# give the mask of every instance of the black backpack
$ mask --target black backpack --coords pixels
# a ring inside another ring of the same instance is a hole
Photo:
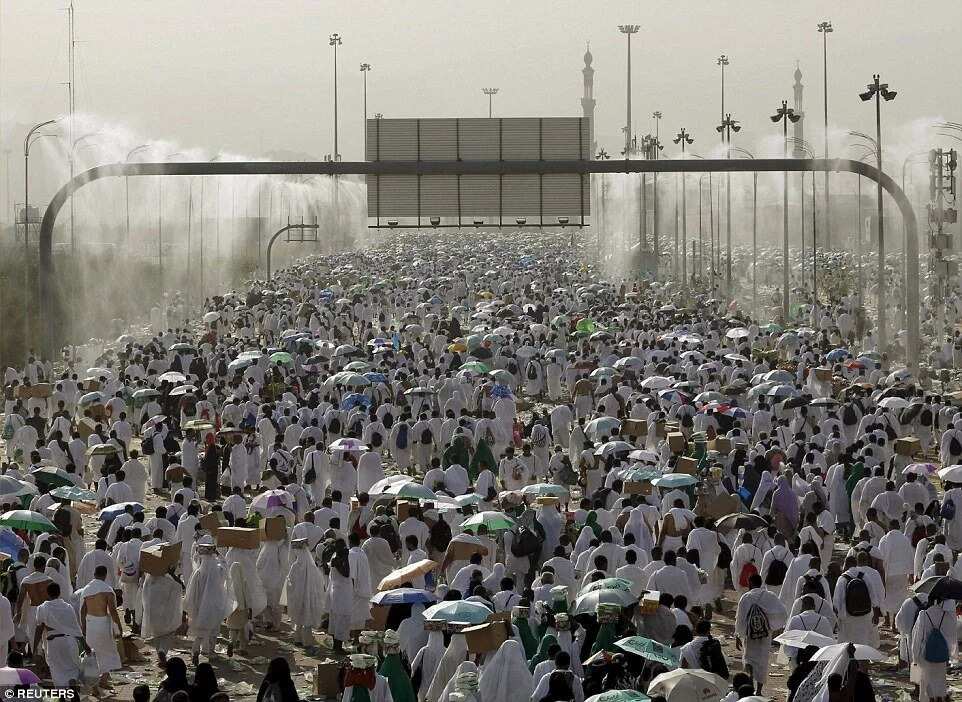
[[[148,437],[146,437],[142,440],[141,451],[142,454],[148,456],[155,454],[154,440],[154,434],[152,434]]]
[[[433,441],[433,434],[429,428],[425,428],[422,432],[420,438],[420,443],[425,444],[431,444]]]
[[[845,590],[845,602],[846,612],[851,616],[865,616],[872,612],[872,602],[869,590],[862,573],[858,573],[856,576],[842,575],[846,579]]]
[[[331,434],[339,434],[341,431],[341,423],[338,417],[334,416],[331,420],[328,427],[328,432]]]
[[[852,404],[846,404],[843,410],[842,417],[842,422],[847,426],[853,426],[859,422],[858,416]]]
[[[702,645],[699,654],[699,663],[702,669],[715,674],[727,680],[729,677],[729,669],[720,642],[713,637],[709,637]]]
[[[920,426],[931,427],[933,423],[933,414],[932,410],[928,406],[922,410],[919,418]]]
[[[391,429],[394,423],[394,418],[391,412],[387,411],[384,416],[382,422],[385,428],[389,430]]]
[[[527,557],[540,552],[541,546],[541,541],[534,531],[523,525],[519,525],[517,529],[513,531],[513,537],[511,547],[511,553],[516,557]]]
[[[527,376],[528,380],[534,380],[538,378],[537,370],[533,363],[529,363],[528,367]]]
[[[728,544],[723,541],[719,541],[719,554],[717,558],[717,568],[722,569],[727,569],[731,566],[732,560],[732,552]]]
[[[822,581],[820,576],[803,575],[803,583],[801,591],[801,595],[817,595],[824,600],[826,595]]]
[[[381,432],[373,432],[371,436],[371,443],[372,447],[376,448],[380,448],[383,443],[383,438]]]
[[[781,586],[784,582],[788,569],[786,564],[783,560],[775,559],[770,565],[766,577],[765,584],[772,586]]]
[[[508,362],[506,370],[513,375],[518,372],[518,366],[513,360]]]
[[[949,449],[951,455],[956,456],[962,454],[962,445],[959,441],[957,437],[953,436],[950,440]]]

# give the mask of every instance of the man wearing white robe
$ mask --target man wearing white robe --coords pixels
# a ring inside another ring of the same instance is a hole
[[[209,656],[213,654],[214,646],[221,624],[228,613],[228,598],[226,584],[226,569],[216,552],[213,540],[208,536],[198,542],[198,566],[193,573],[187,587],[184,602],[184,610],[188,616],[188,633],[193,639],[192,654],[194,665],[197,664],[202,646]]]
[[[387,541],[380,536],[380,525],[372,524],[369,528],[370,537],[362,544],[362,549],[367,558],[369,566],[371,583],[375,587],[394,570],[398,568],[398,562]]]
[[[314,645],[313,629],[320,626],[324,612],[322,599],[323,591],[322,575],[313,558],[306,539],[299,539],[291,542],[291,553],[293,557],[286,579],[287,605],[287,612],[295,628],[295,641],[302,646],[309,647]]]
[[[881,553],[885,571],[885,600],[880,604],[888,626],[908,595],[908,578],[913,571],[914,563],[914,551],[909,538],[902,532],[900,522],[896,520],[891,523],[891,529],[880,541],[878,549]]]
[[[370,617],[370,599],[373,593],[370,565],[366,554],[360,545],[360,539],[356,533],[351,533],[349,537],[349,548],[348,559],[353,595],[353,602],[351,610],[351,631],[358,631],[364,628],[367,621]]]
[[[929,662],[926,658],[926,651],[929,647],[929,639],[935,629],[940,631],[947,645],[949,661],[953,658],[957,649],[957,620],[954,601],[947,601],[943,603],[931,603],[927,609],[920,611],[912,631],[911,643],[912,665],[919,669],[919,702],[945,702],[948,692],[946,677],[949,662]]]
[[[44,642],[45,656],[53,684],[58,687],[70,687],[80,678],[80,653],[79,642],[83,635],[75,609],[60,597],[60,586],[52,581],[48,587],[49,600],[36,607],[36,629],[32,640],[33,650],[39,652],[41,641]]]
[[[77,589],[81,589],[93,580],[95,572],[99,566],[104,566],[107,570],[107,583],[115,590],[120,589],[116,563],[112,556],[107,552],[107,544],[105,540],[97,539],[94,549],[85,554],[81,560],[77,569],[76,582]]]
[[[115,625],[117,636],[122,636],[123,630],[117,610],[114,591],[107,582],[108,573],[106,566],[100,566],[95,569],[94,579],[79,592],[79,599],[82,603],[80,612],[81,626],[87,644],[96,656],[101,687],[108,681],[110,672],[120,669],[122,665],[115,637]]]
[[[10,601],[4,596],[0,594],[0,661],[5,662],[9,649],[10,642],[14,637],[16,633],[12,615],[12,607]]]
[[[141,638],[156,650],[160,664],[166,663],[166,654],[174,643],[175,635],[182,623],[184,587],[170,572],[159,576],[146,573],[142,586],[143,618],[141,628]]]
[[[833,597],[833,603],[838,614],[838,640],[878,647],[880,640],[877,624],[880,617],[880,604],[884,601],[885,595],[884,586],[878,571],[867,565],[868,553],[861,553],[857,564],[851,557],[845,559],[845,569],[837,581]],[[874,610],[864,615],[855,616],[848,613],[846,606],[846,593],[848,581],[860,575],[864,578]]]
[[[751,675],[756,687],[756,694],[761,695],[763,686],[768,676],[770,664],[772,636],[786,624],[787,612],[778,597],[762,588],[761,576],[754,574],[749,579],[749,590],[740,597],[737,607],[735,623],[735,632],[741,642],[743,654],[743,663]],[[767,634],[760,632],[760,638],[751,638],[750,626],[753,616],[760,609],[767,621]]]

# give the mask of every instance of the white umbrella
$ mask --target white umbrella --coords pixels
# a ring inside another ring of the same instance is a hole
[[[905,399],[900,397],[887,397],[879,402],[879,406],[888,409],[895,409],[893,410],[903,409],[909,406],[909,402]]]
[[[821,648],[826,647],[835,643],[835,639],[831,637],[820,634],[818,632],[805,630],[790,630],[773,639],[776,642],[796,648],[804,648],[810,646],[815,646]]]
[[[962,483],[962,464],[956,464],[943,468],[936,473],[943,482]]]
[[[647,378],[641,382],[641,387],[648,390],[658,390],[666,388],[672,385],[675,378],[663,376],[652,376]]]
[[[811,661],[829,661],[844,653],[849,646],[854,646],[854,652],[852,656],[853,660],[866,661],[882,661],[886,660],[886,655],[880,651],[870,646],[858,644],[851,644],[847,642],[843,642],[825,646],[812,656]]]
[[[742,327],[738,327],[731,329],[726,332],[726,337],[730,339],[745,338],[750,336],[749,332],[746,328]]]
[[[677,669],[659,675],[652,680],[647,691],[649,696],[662,695],[670,702],[716,702],[726,695],[730,685],[728,681],[713,673],[698,669]]]

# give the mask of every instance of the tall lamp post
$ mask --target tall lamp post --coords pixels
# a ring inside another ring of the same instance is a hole
[[[606,228],[607,224],[607,212],[605,207],[606,203],[606,193],[607,187],[606,174],[601,174],[601,226],[598,231],[597,237],[597,255],[599,266],[601,261],[602,243],[602,228]],[[603,147],[601,148],[594,158],[597,160],[609,160],[610,156]]]
[[[877,183],[878,248],[878,313],[879,351],[884,353],[887,340],[885,318],[885,263],[883,198],[881,179]],[[876,134],[877,164],[879,172],[882,172],[881,108],[881,100],[890,101],[896,97],[897,92],[888,89],[888,84],[880,83],[880,74],[873,74],[873,83],[867,85],[867,90],[859,94],[860,99],[865,103],[875,98],[876,118]]]
[[[681,271],[682,283],[683,287],[687,288],[687,222],[686,197],[686,174],[682,172],[682,211],[681,218],[682,222]],[[680,144],[682,159],[685,160],[685,146],[693,143],[693,139],[683,126],[679,132],[673,140],[673,143]]]
[[[333,152],[335,161],[339,161],[340,157],[338,147],[338,102],[337,79],[337,47],[342,44],[341,36],[337,33],[332,33],[329,38],[329,44],[333,49],[333,95],[334,99],[333,103],[334,111],[334,147]]]
[[[653,201],[652,205],[653,213],[653,247],[655,258],[655,277],[656,281],[660,280],[659,276],[660,266],[659,222],[658,195],[658,172],[653,173]],[[651,114],[655,125],[655,138],[654,143],[656,146],[653,156],[656,161],[658,157],[658,152],[664,149],[660,142],[660,121],[663,116],[661,111],[655,111]]]
[[[731,227],[731,204],[730,173],[726,173],[726,244],[727,248],[726,265],[726,287],[730,299],[732,296],[732,250]],[[737,120],[732,119],[731,113],[726,113],[722,121],[715,129],[722,134],[723,141],[727,146],[727,158],[731,159],[731,132],[739,132],[741,128]]]
[[[372,67],[371,64],[365,62],[360,64],[360,71],[362,72],[363,80],[363,95],[364,133],[365,139],[364,137],[365,153],[366,151],[366,143],[367,127],[366,127],[368,111],[367,106],[367,74],[371,71]]]
[[[624,24],[618,26],[619,31],[627,36],[627,63],[626,86],[626,95],[625,150],[626,155],[630,151],[631,133],[632,129],[631,110],[631,36],[640,30],[640,25],[634,24]]]
[[[488,117],[491,118],[493,117],[493,96],[499,92],[499,88],[492,88],[482,88],[482,93],[488,97],[489,107],[489,112]]]
[[[787,326],[789,322],[789,242],[788,203],[788,171],[783,171],[783,178],[783,297],[782,301],[783,313],[783,323]],[[783,158],[788,159],[788,141],[787,126],[789,121],[795,123],[800,119],[800,115],[795,114],[794,109],[787,107],[787,101],[783,100],[775,114],[770,116],[773,123],[783,122]]]
[[[726,54],[721,54],[716,60],[716,64],[720,67],[721,85],[721,110],[720,108],[721,119],[724,120],[725,116],[725,67],[729,65],[730,61]],[[722,136],[724,142],[724,133]]]
[[[824,124],[824,151],[823,156],[826,160],[829,156],[828,133],[828,102],[827,79],[827,36],[834,31],[831,21],[822,21],[817,26],[818,32],[823,35],[823,98],[824,110],[823,114]],[[824,173],[824,200],[825,222],[825,243],[827,247],[831,247],[832,243],[831,209],[830,202],[829,172],[827,169]]]
[[[815,174],[813,170],[811,179],[812,191],[812,210],[811,214],[812,222],[812,290],[813,304],[817,305],[817,222]],[[805,224],[804,211],[805,207],[804,196],[804,172],[800,172],[800,189],[801,233],[800,239],[802,243],[802,260],[803,288],[804,290],[804,258]],[[806,140],[792,137],[790,139],[795,149],[803,153],[809,158],[815,160],[815,149]]]
[[[163,176],[159,176],[158,185],[158,271],[160,283],[161,296],[165,291],[164,271],[163,262],[163,184],[164,180]],[[164,160],[169,161],[174,158],[185,156],[180,152],[176,152],[167,155]]]
[[[29,197],[29,155],[31,146],[37,140],[45,137],[57,135],[49,133],[36,134],[41,129],[57,122],[56,118],[37,124],[29,130],[24,140],[24,203],[23,216],[24,230],[23,295],[25,301],[30,299],[30,264],[29,229],[30,220]],[[24,306],[24,341],[29,344],[30,334],[30,324],[31,316]]]
[[[758,176],[757,172],[753,172],[752,228],[752,274],[753,278],[752,285],[752,317],[757,320],[757,184]],[[755,159],[754,155],[746,149],[738,147],[731,147],[732,151],[739,153],[750,159]]]
[[[129,176],[125,176],[125,218],[126,222],[125,227],[126,247],[129,253],[130,243],[130,212],[129,203]],[[129,151],[126,156],[125,162],[129,162],[132,157],[137,153],[151,148],[151,144],[142,144]]]

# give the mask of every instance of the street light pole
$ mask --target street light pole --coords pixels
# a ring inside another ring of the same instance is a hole
[[[366,145],[367,127],[366,127],[368,111],[367,106],[367,74],[372,68],[371,64],[365,62],[360,64],[360,71],[362,72],[363,80],[363,90],[364,134],[365,157],[366,159]]]
[[[493,117],[493,96],[499,92],[499,88],[482,88],[482,93],[488,96],[489,106],[489,112],[488,117],[491,118]]]
[[[823,36],[823,84],[824,122],[824,158],[829,158],[828,135],[828,103],[827,80],[827,35],[834,31],[831,21],[822,21],[817,26],[819,31]],[[824,200],[825,222],[825,244],[829,249],[832,245],[831,205],[830,200],[829,173],[827,169],[824,174]]]
[[[658,207],[658,174],[656,171],[653,175],[653,247],[655,259],[655,277],[656,281],[660,280],[660,255]],[[656,147],[653,153],[653,158],[657,160],[659,151],[663,149],[660,143],[659,136],[659,129],[660,121],[663,115],[660,111],[654,111],[652,114],[655,124],[655,139],[654,143]]]
[[[687,225],[686,192],[687,174],[682,173],[682,206],[681,219],[682,223],[681,268],[682,287],[686,289],[688,284],[687,277]],[[682,159],[685,160],[685,145],[693,143],[693,139],[683,126],[679,132],[673,140],[674,144],[680,144],[681,148]]]
[[[334,147],[333,152],[335,161],[340,161],[338,146],[338,102],[337,79],[337,47],[342,44],[341,36],[337,33],[332,33],[329,38],[329,45],[333,47],[333,76],[334,80],[333,84],[334,110]]]
[[[753,172],[752,228],[752,274],[753,278],[752,285],[752,317],[757,320],[757,182],[758,176],[757,172]],[[746,156],[751,159],[756,158],[751,152],[739,147],[732,147],[733,150]]]
[[[783,178],[783,297],[782,301],[783,323],[787,326],[789,322],[789,298],[790,294],[789,287],[789,244],[788,201],[788,171],[783,171]],[[787,101],[783,100],[775,114],[770,116],[771,121],[777,124],[780,120],[783,124],[783,158],[788,159],[788,142],[787,125],[790,120],[793,124],[800,119],[800,115],[795,114],[794,109],[787,107]]]
[[[626,158],[630,148],[632,125],[631,116],[631,36],[639,31],[641,25],[633,24],[625,24],[618,27],[620,32],[626,35],[627,39],[627,69],[626,92],[626,115],[625,148]]]
[[[726,244],[727,248],[726,263],[726,289],[730,300],[732,296],[732,250],[731,227],[731,204],[730,173],[726,173]],[[731,140],[732,131],[737,133],[741,128],[737,120],[732,119],[731,113],[727,113],[723,117],[721,124],[715,129],[722,134],[723,142],[727,144],[726,157],[730,160],[732,151]]]
[[[877,188],[878,246],[878,334],[879,351],[884,353],[887,339],[885,319],[885,264],[883,195],[880,181]],[[867,86],[867,90],[859,94],[860,99],[865,102],[875,99],[876,117],[876,146],[878,171],[882,173],[882,151],[880,106],[882,98],[887,102],[896,98],[897,92],[889,90],[888,84],[880,83],[880,74],[873,74],[873,82]]]
[[[30,216],[29,201],[29,154],[32,143],[38,139],[48,136],[54,136],[50,134],[41,134],[33,138],[36,132],[46,126],[56,123],[55,119],[36,124],[29,130],[24,140],[24,206],[23,213],[24,227],[23,298],[26,303],[30,298],[30,258],[29,235]],[[30,324],[31,316],[25,304],[24,309],[24,342],[29,345],[30,335]]]

